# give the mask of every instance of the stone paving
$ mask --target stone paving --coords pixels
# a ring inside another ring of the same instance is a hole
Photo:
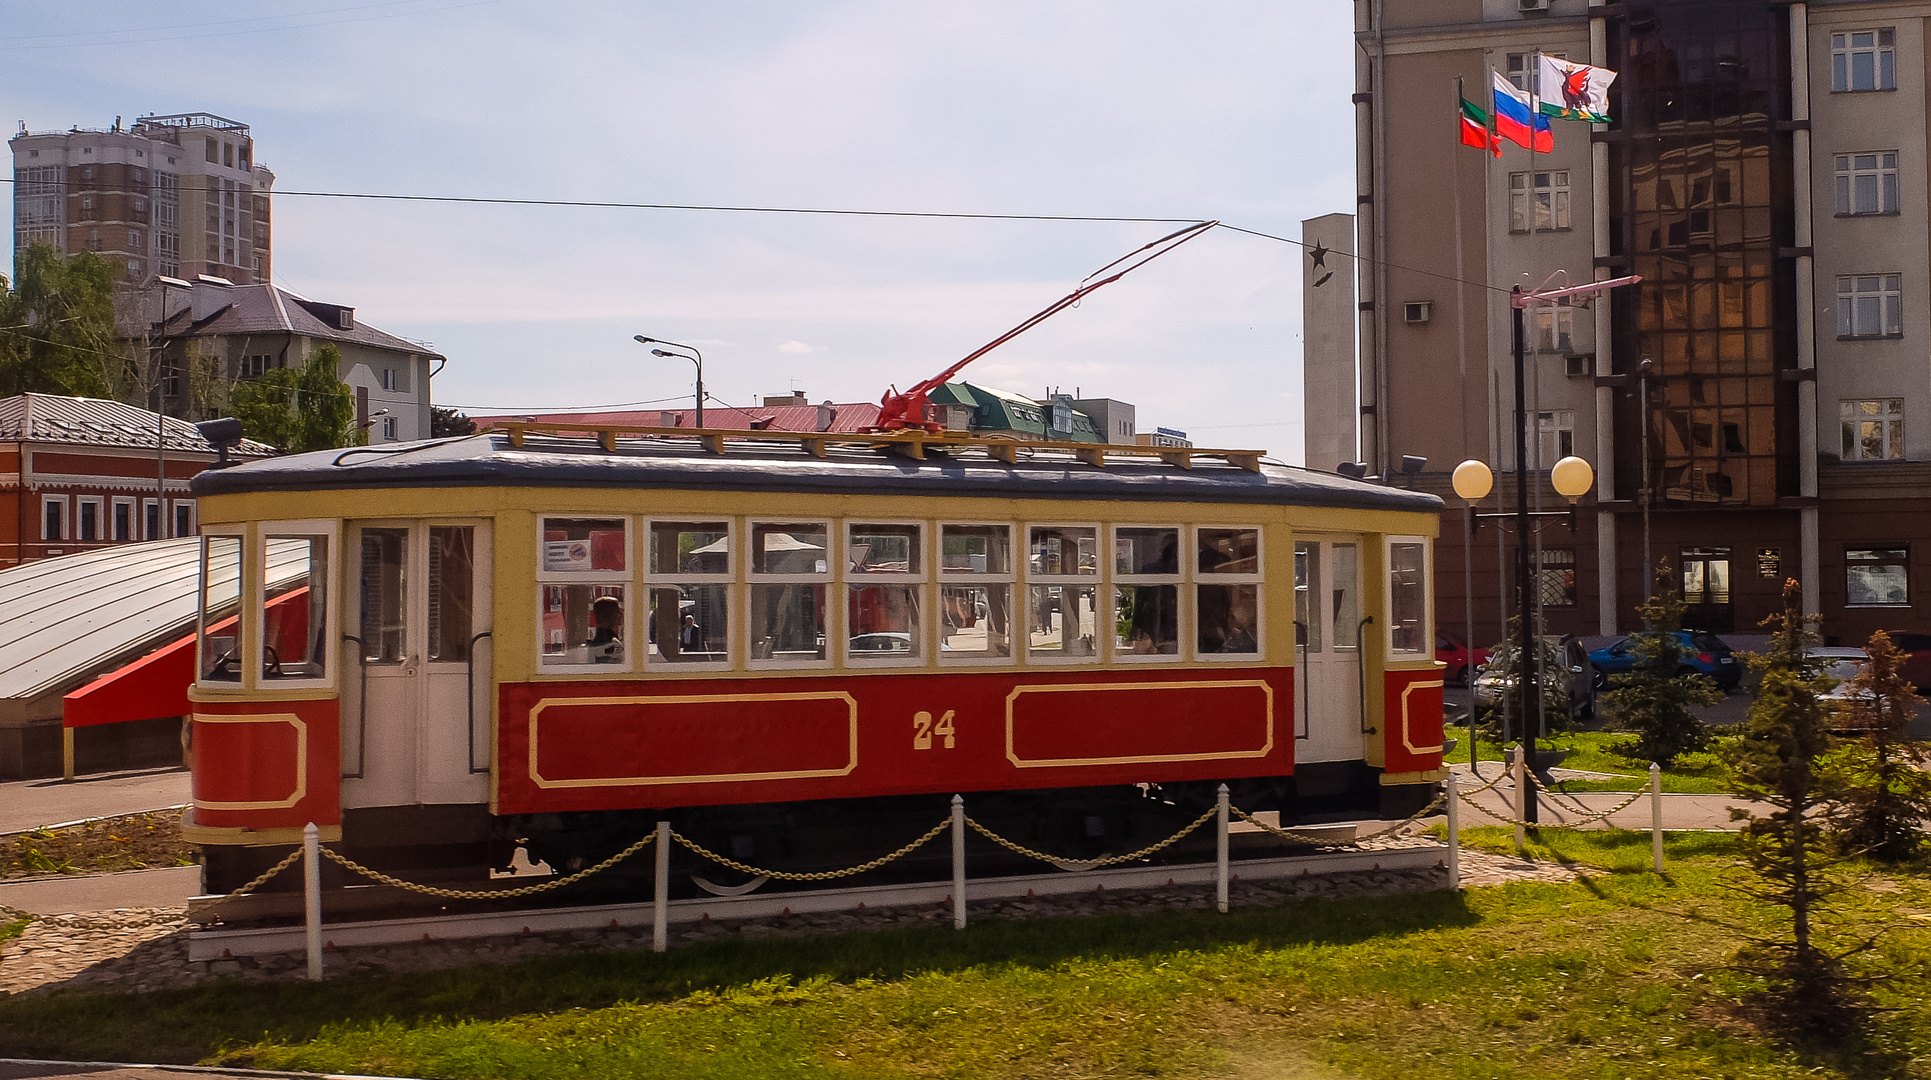
[[[187,960],[188,930],[184,907],[138,908],[38,917],[0,954],[0,993],[45,992],[59,987],[143,991],[185,987],[214,978],[233,977],[254,982],[304,979],[307,959],[299,953],[192,964]],[[646,927],[541,933],[516,936],[331,950],[324,963],[331,974],[430,970],[598,949],[649,949],[651,930]],[[730,937],[756,938],[950,925],[951,905],[942,903],[757,919],[708,921],[671,927],[672,945]],[[1211,908],[1214,901],[1212,885],[1178,885],[1152,889],[1114,890],[1059,896],[991,899],[969,905],[972,920],[1049,918]],[[1444,868],[1400,871],[1375,871],[1232,883],[1229,900],[1236,906],[1272,906],[1298,898],[1368,896],[1446,888]],[[1576,880],[1575,872],[1559,866],[1463,850],[1463,885],[1477,887],[1527,880],[1561,882]],[[0,910],[0,920],[16,916]]]

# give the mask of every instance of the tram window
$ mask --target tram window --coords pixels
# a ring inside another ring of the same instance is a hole
[[[626,522],[621,519],[583,519],[545,518],[543,530],[542,569],[544,573],[564,573],[625,572],[627,567],[626,550]]]
[[[407,648],[404,617],[408,558],[408,530],[404,528],[364,528],[360,532],[359,629],[364,661],[371,664],[400,664],[405,661]]]
[[[1029,655],[1042,659],[1065,658],[1090,658],[1096,656],[1097,612],[1097,589],[1090,586],[1053,585],[1032,585],[1027,592],[1027,639]]]
[[[851,524],[848,528],[849,542],[847,548],[849,572],[854,575],[899,574],[916,575],[922,573],[920,526],[913,524]]]
[[[946,585],[941,587],[940,640],[941,659],[1002,659],[1011,657],[1010,622],[1011,586],[1002,584]]]
[[[1358,583],[1358,547],[1351,543],[1331,544],[1332,560],[1329,605],[1329,620],[1334,632],[1334,648],[1338,650],[1352,650],[1356,648],[1363,626],[1359,612]]]
[[[1259,652],[1258,640],[1259,586],[1254,584],[1201,584],[1196,587],[1198,592],[1198,651],[1202,656],[1223,655],[1253,655]]]
[[[1097,530],[1091,527],[1067,526],[1032,526],[1029,535],[1029,572],[1037,576],[1098,576],[1098,553]]]
[[[788,662],[819,661],[826,659],[826,587],[820,584],[791,583],[787,584],[755,584],[750,587],[752,647],[752,660]]]
[[[1145,656],[1178,656],[1179,646],[1181,561],[1179,554],[1180,530],[1176,527],[1116,527],[1113,531],[1114,569],[1114,620],[1115,656],[1122,659]]]
[[[717,663],[729,661],[729,586],[692,584],[670,585],[653,584],[649,590],[651,636],[648,652],[649,662]]]
[[[1297,646],[1315,652],[1325,652],[1323,628],[1324,624],[1318,600],[1311,600],[1314,584],[1322,579],[1320,560],[1320,545],[1315,543],[1295,543],[1295,629]]]
[[[1175,528],[1155,528],[1121,527],[1115,529],[1115,575],[1179,575],[1179,530]]]
[[[198,616],[200,671],[203,681],[237,682],[241,679],[240,636],[238,605],[243,551],[241,537],[216,535],[203,537],[201,557],[200,602]]]
[[[1197,571],[1202,574],[1256,574],[1260,573],[1259,552],[1259,530],[1235,528],[1203,528],[1196,531]]]
[[[622,665],[625,661],[624,643],[625,623],[625,587],[621,585],[568,584],[551,587],[561,592],[560,611],[545,614],[543,627],[544,639],[541,660],[544,666],[569,665]]]
[[[724,522],[660,522],[650,524],[649,572],[653,575],[722,575],[731,573],[729,525]]]
[[[1390,541],[1389,549],[1390,652],[1433,655],[1427,637],[1426,544],[1416,541]]]
[[[1008,575],[1012,572],[1011,555],[1011,527],[1002,525],[948,524],[941,526],[941,573],[945,575],[972,574]]]
[[[326,676],[327,629],[328,537],[318,536],[270,536],[265,541],[268,588],[264,589],[262,675],[265,680],[292,679],[320,679]]]
[[[428,617],[429,659],[438,662],[464,663],[469,659],[473,629],[475,551],[473,526],[432,526],[429,530],[429,604]]]
[[[922,579],[921,528],[915,524],[850,523],[847,527],[846,559],[852,583],[847,588],[847,660],[859,663],[874,661],[916,661],[924,656],[920,586],[911,583]]]
[[[807,523],[758,523],[753,525],[753,573],[766,575],[805,575],[826,576],[829,569],[829,529],[823,522]]]

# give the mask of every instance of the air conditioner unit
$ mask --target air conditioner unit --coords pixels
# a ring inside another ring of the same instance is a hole
[[[1594,359],[1593,355],[1582,354],[1566,356],[1566,375],[1573,377],[1588,377],[1593,375]]]
[[[1404,321],[1410,324],[1424,324],[1430,321],[1432,310],[1432,302],[1424,301],[1417,302],[1407,302],[1403,304]]]
[[[1550,0],[1517,0],[1519,12],[1546,12],[1549,7]]]

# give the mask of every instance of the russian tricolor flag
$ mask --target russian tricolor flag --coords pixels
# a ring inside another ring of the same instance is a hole
[[[1529,94],[1517,89],[1499,72],[1492,72],[1494,88],[1494,118],[1496,134],[1522,147],[1545,153],[1553,152],[1553,136],[1548,117],[1540,114],[1531,108]]]

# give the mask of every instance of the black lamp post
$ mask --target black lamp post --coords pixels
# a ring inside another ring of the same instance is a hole
[[[704,406],[705,394],[703,382],[701,352],[693,346],[648,337],[643,335],[635,335],[633,339],[642,344],[655,344],[669,346],[675,349],[687,350],[689,354],[669,352],[664,349],[651,349],[652,354],[661,357],[681,356],[686,359],[692,359],[696,366],[695,411],[696,427],[701,430],[704,426]]]

